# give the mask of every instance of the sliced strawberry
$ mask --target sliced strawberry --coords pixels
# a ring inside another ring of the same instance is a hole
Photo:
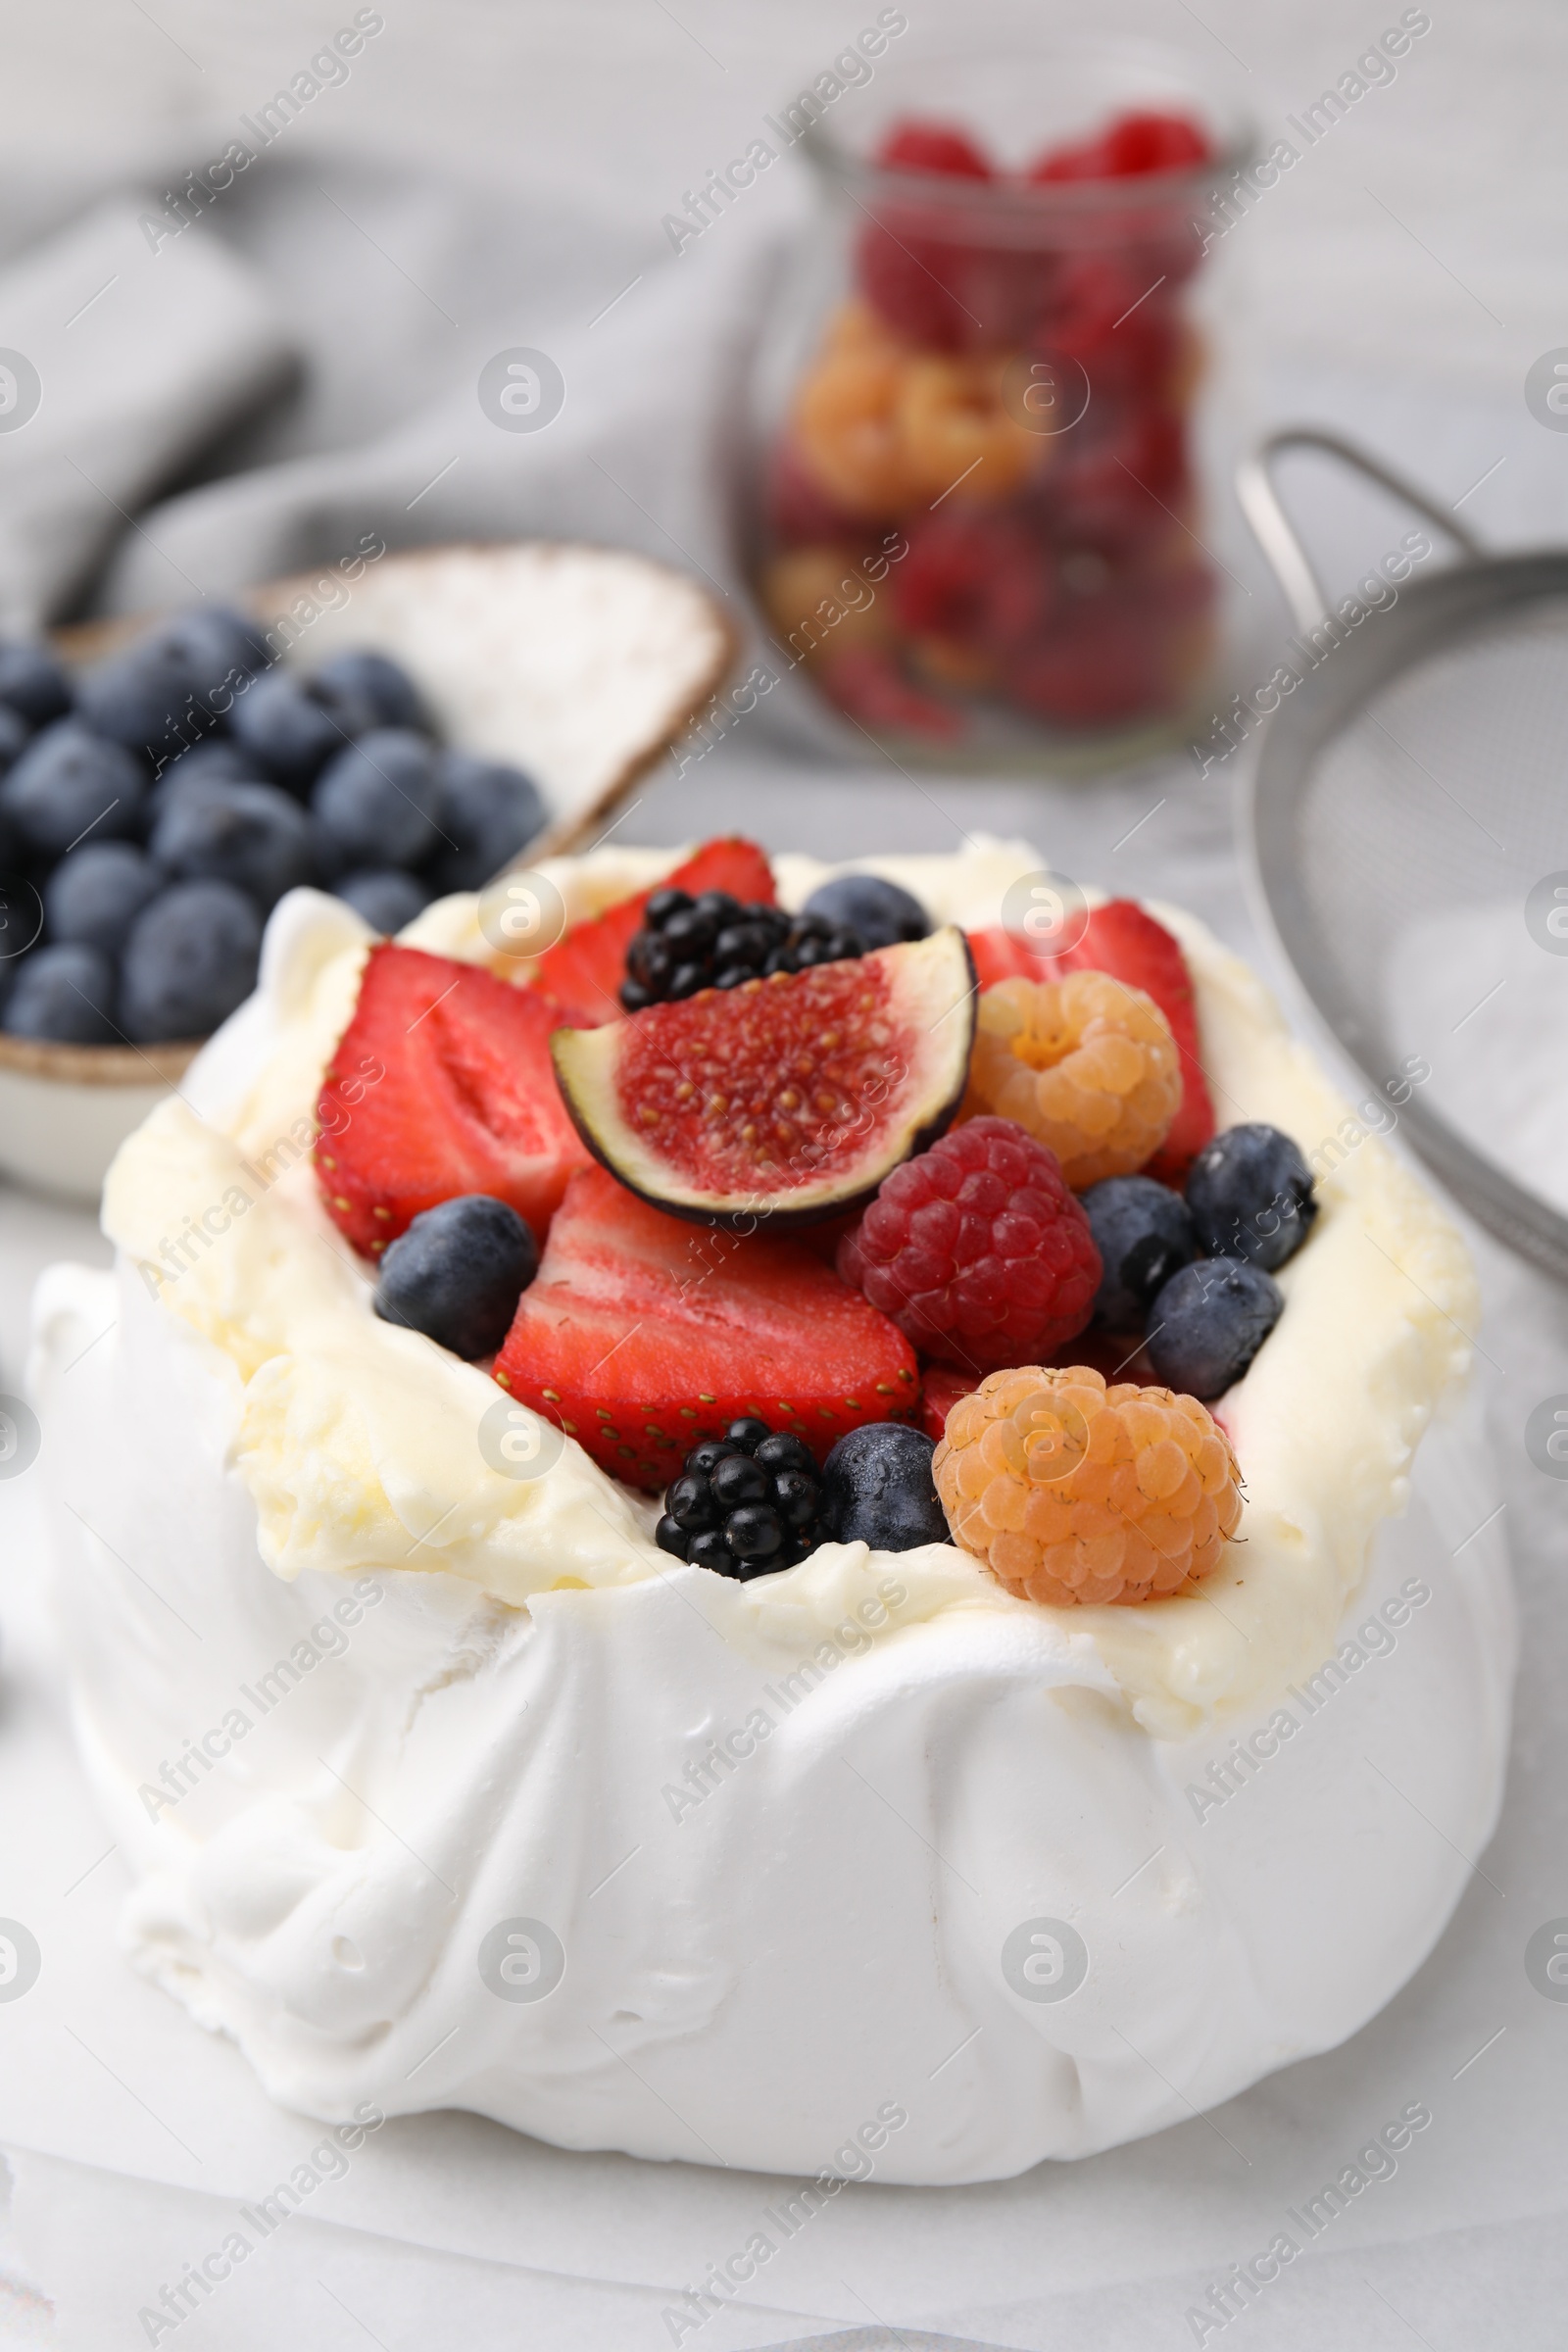
[[[556,1087],[548,1042],[557,1017],[542,998],[464,963],[382,942],[369,952],[355,1012],[328,1068],[319,1101],[315,1167],[328,1213],[359,1251],[377,1256],[418,1213],[456,1195],[486,1193],[506,1200],[527,1221],[541,1243],[570,1174],[588,1160]]]
[[[626,950],[641,924],[652,888],[615,903],[600,915],[574,924],[539,960],[531,975],[531,986],[554,1002],[562,1021],[573,1027],[592,1027],[621,1017],[618,990],[625,976]],[[744,839],[733,837],[708,842],[654,888],[679,888],[695,896],[707,891],[725,891],[744,904],[774,903],[776,895],[770,864],[762,851]]]
[[[1091,910],[1083,937],[1057,957],[1038,956],[1021,936],[998,925],[967,935],[981,991],[1010,977],[1048,979],[1078,969],[1101,969],[1151,996],[1167,1017],[1180,1054],[1185,1095],[1164,1144],[1143,1172],[1179,1189],[1195,1156],[1215,1131],[1215,1117],[1201,1062],[1195,998],[1185,958],[1175,938],[1135,901],[1116,899]]]
[[[669,1482],[690,1447],[746,1413],[802,1435],[820,1459],[847,1431],[865,1422],[914,1416],[919,1395],[912,1351],[900,1332],[801,1242],[762,1234],[745,1237],[670,1217],[643,1203],[601,1169],[574,1175],[555,1219],[536,1280],[522,1295],[514,1325],[495,1365],[495,1377],[511,1394],[575,1437],[602,1467],[629,1484],[656,1491]]]
[[[1179,1189],[1195,1156],[1215,1132],[1215,1118],[1200,1056],[1196,1002],[1185,958],[1175,938],[1135,901],[1114,900],[1091,910],[1085,935],[1061,959],[1062,969],[1101,969],[1150,995],[1165,1014],[1178,1048],[1184,1079],[1184,1098],[1163,1145],[1144,1172]]]
[[[1056,976],[1058,968],[1054,959],[1037,956],[1019,934],[999,925],[965,934],[976,968],[978,988],[983,991],[1012,977],[1047,979]]]

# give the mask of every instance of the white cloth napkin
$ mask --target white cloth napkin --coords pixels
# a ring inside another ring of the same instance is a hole
[[[29,630],[55,614],[88,582],[117,539],[135,532],[139,509],[208,444],[288,380],[294,348],[271,294],[246,264],[218,240],[157,227],[155,201],[126,196],[105,202],[0,272],[0,628]]]

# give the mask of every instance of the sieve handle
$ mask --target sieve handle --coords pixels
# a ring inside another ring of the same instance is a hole
[[[1327,431],[1298,426],[1271,434],[1238,466],[1236,481],[1240,505],[1299,626],[1312,629],[1329,617],[1329,602],[1303,545],[1281,501],[1274,479],[1276,461],[1291,449],[1311,448],[1323,452],[1389,492],[1430,521],[1470,560],[1481,560],[1486,552],[1482,543],[1448,512],[1435,505],[1422,491],[1348,441]]]

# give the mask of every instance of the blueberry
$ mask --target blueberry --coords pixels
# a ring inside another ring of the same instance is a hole
[[[0,770],[8,769],[24,750],[32,731],[22,714],[0,700]]]
[[[257,908],[243,892],[220,879],[177,882],[149,903],[132,926],[122,962],[122,1018],[128,1035],[142,1043],[206,1037],[245,1000],[255,983],[263,927]]]
[[[171,630],[153,630],[153,634],[92,665],[74,692],[77,715],[88,727],[132,751],[168,753],[213,731],[217,718],[204,691],[188,637]]]
[[[66,670],[46,647],[23,641],[0,643],[0,701],[18,712],[32,727],[43,726],[68,713],[72,706],[73,690]]]
[[[1170,1277],[1199,1253],[1190,1216],[1182,1197],[1150,1177],[1134,1176],[1104,1179],[1080,1195],[1102,1264],[1102,1276],[1095,1306],[1095,1322],[1116,1333],[1141,1328],[1150,1301]]]
[[[501,869],[543,828],[549,812],[536,785],[521,769],[449,749],[437,757],[441,796],[438,816],[445,839],[438,846],[427,874],[436,894],[478,889]]]
[[[372,928],[388,938],[403,929],[428,903],[429,894],[422,884],[401,870],[389,868],[358,868],[334,884],[336,895],[352,906]]]
[[[1179,1272],[1158,1293],[1151,1305],[1146,1349],[1160,1383],[1206,1402],[1219,1398],[1246,1372],[1284,1310],[1283,1295],[1267,1273],[1248,1260],[1221,1256],[1194,1261]]]
[[[437,819],[441,794],[435,748],[425,737],[407,729],[378,729],[339,752],[319,776],[311,803],[322,833],[353,864],[387,863],[412,867],[442,844]]]
[[[210,604],[173,615],[122,655],[98,666],[77,692],[82,715],[118,739],[156,754],[177,753],[219,727],[271,658],[258,624],[230,607]]]
[[[35,736],[0,784],[0,808],[31,850],[47,857],[60,858],[90,830],[99,841],[134,835],[146,787],[143,767],[131,752],[97,735],[75,718],[59,720]]]
[[[141,813],[143,830],[149,838],[174,796],[192,783],[260,783],[266,780],[255,758],[245,753],[229,738],[212,738],[186,751],[161,767],[143,804]]]
[[[906,1423],[883,1422],[863,1425],[843,1437],[830,1451],[823,1471],[824,1520],[834,1541],[865,1543],[877,1549],[900,1550],[951,1541],[948,1526],[932,1478],[933,1440]]]
[[[51,874],[42,892],[50,940],[93,947],[112,958],[119,956],[137,914],[164,886],[164,877],[142,852],[126,843],[88,841],[66,857]]]
[[[221,737],[207,740],[182,752],[158,769],[154,791],[168,785],[192,781],[211,782],[264,782],[269,780],[258,759],[231,738]]]
[[[278,672],[260,677],[234,701],[230,718],[232,736],[267,778],[300,795],[308,791],[327,760],[344,748],[344,734],[329,714],[294,676]]]
[[[869,874],[848,874],[836,876],[818,887],[808,900],[802,912],[823,918],[833,929],[847,929],[858,935],[871,950],[927,937],[933,925],[925,909],[911,894],[890,881]]]
[[[206,879],[226,882],[243,891],[267,912],[286,891],[310,880],[313,870],[310,824],[298,803],[276,786],[254,783],[196,783],[185,788],[164,808],[149,845],[151,856],[171,877],[182,880]]]
[[[39,892],[25,877],[22,845],[15,841],[4,818],[0,815],[0,983],[14,974],[19,958],[37,943],[44,930],[43,905]]]
[[[473,1194],[450,1199],[417,1216],[382,1255],[373,1307],[378,1317],[419,1332],[466,1361],[495,1353],[507,1337],[521,1293],[537,1272],[538,1250],[531,1229],[508,1203],[487,1195]]]
[[[364,649],[347,651],[332,658],[314,673],[309,685],[314,698],[340,722],[346,736],[353,737],[376,727],[414,728],[428,731],[431,723],[415,683],[402,666],[384,655]]]
[[[1187,1179],[1186,1198],[1199,1245],[1208,1254],[1241,1257],[1270,1271],[1282,1265],[1301,1244],[1317,1214],[1313,1176],[1296,1143],[1276,1128],[1262,1123],[1246,1123],[1220,1133],[1199,1152]]]
[[[205,743],[196,743],[153,769],[153,791],[168,783],[266,783],[268,777],[259,758],[229,736],[207,736]]]
[[[306,814],[309,827],[315,874],[318,885],[324,890],[336,893],[340,882],[356,871],[367,870],[365,861],[350,855],[341,842],[323,826],[314,808],[307,807]],[[368,870],[403,870],[385,869],[378,865]]]
[[[34,1039],[88,1045],[120,1042],[112,1016],[115,995],[115,971],[111,958],[96,948],[73,942],[37,948],[23,960],[5,1004],[4,1025],[10,1033]]]
[[[234,608],[219,604],[206,604],[185,610],[160,625],[156,633],[159,640],[184,661],[195,682],[199,697],[217,710],[226,710],[240,682],[254,677],[270,666],[273,659],[260,622]]]

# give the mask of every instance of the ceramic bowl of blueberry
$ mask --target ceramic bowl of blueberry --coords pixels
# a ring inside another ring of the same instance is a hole
[[[438,896],[478,888],[520,855],[565,848],[613,804],[720,682],[731,652],[726,627],[692,584],[633,558],[585,549],[479,548],[389,556],[347,610],[322,609],[327,626],[290,627],[300,583],[287,581],[229,607],[213,601],[147,624],[104,623],[43,642],[0,641],[0,1170],[48,1192],[95,1200],[114,1151],[254,986],[266,917],[290,888],[315,885],[350,903],[375,933],[396,934]]]

